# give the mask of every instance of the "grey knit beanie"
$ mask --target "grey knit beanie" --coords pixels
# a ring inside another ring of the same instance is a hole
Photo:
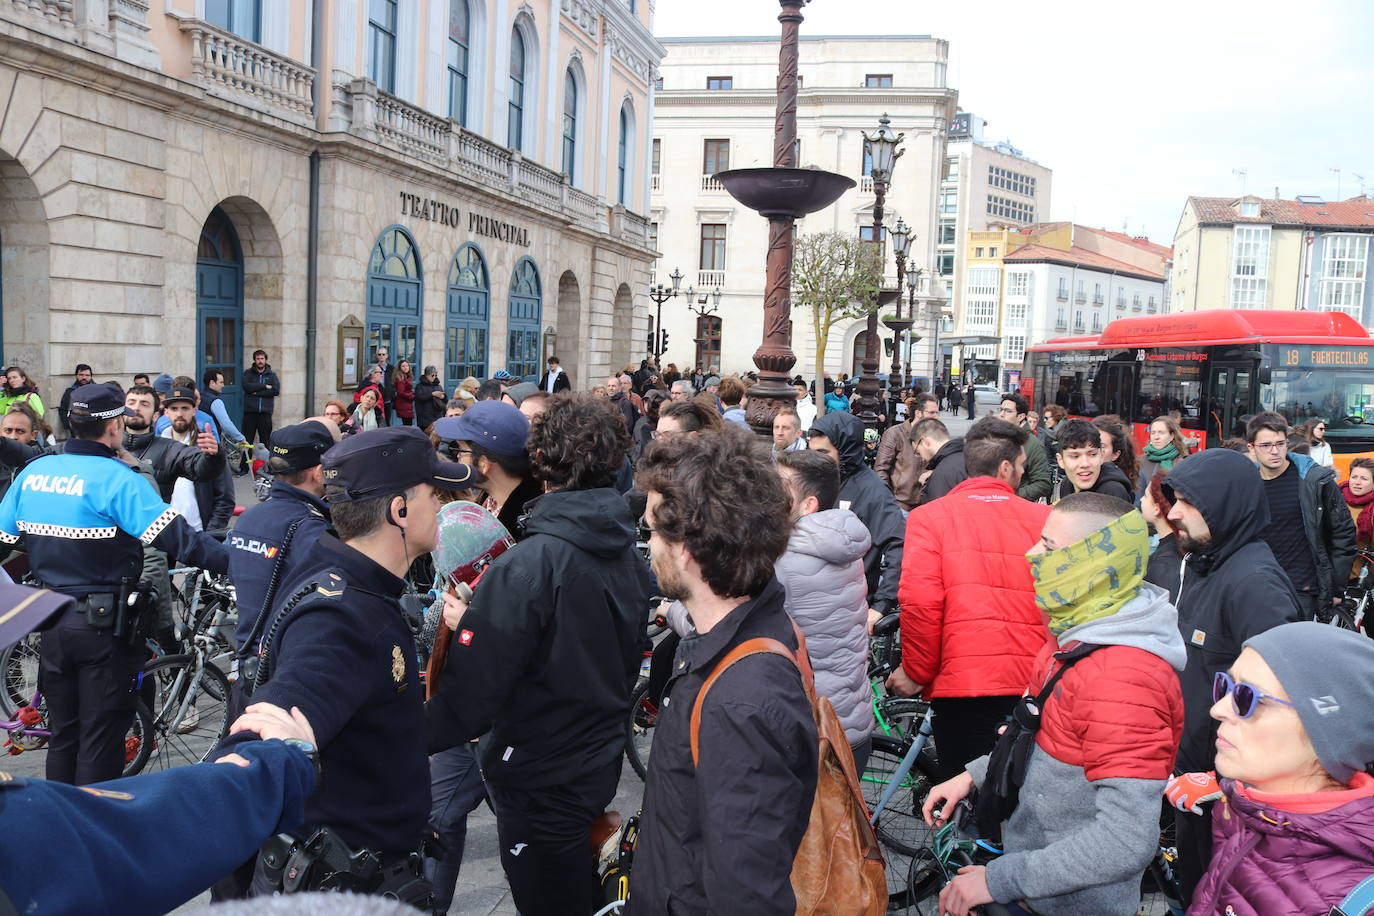
[[[1316,622],[1295,622],[1276,627],[1245,641],[1244,646],[1254,649],[1264,659],[1292,701],[1323,768],[1341,784],[1348,784],[1355,773],[1364,770],[1374,758],[1374,640],[1355,632]]]

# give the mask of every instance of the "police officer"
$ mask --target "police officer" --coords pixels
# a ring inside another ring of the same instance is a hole
[[[14,544],[24,537],[32,573],[44,587],[78,599],[72,607],[60,613],[41,642],[39,675],[52,732],[46,766],[48,779],[81,785],[117,778],[122,772],[125,739],[136,704],[131,682],[148,655],[141,643],[142,590],[138,587],[144,545],[152,545],[188,563],[221,573],[228,569],[224,546],[192,529],[135,470],[116,459],[127,411],[118,386],[92,383],[73,392],[69,417],[72,434],[63,454],[45,455],[30,462],[16,477],[0,505],[0,542]]]
[[[479,474],[463,464],[440,462],[427,435],[412,426],[364,431],[332,447],[321,460],[325,493],[336,534],[323,533],[304,554],[298,574],[279,591],[263,631],[250,702],[300,708],[314,728],[326,777],[308,804],[299,846],[285,847],[274,841],[260,854],[250,893],[315,889],[326,872],[312,867],[310,851],[343,845],[354,861],[372,858],[381,868],[346,883],[348,889],[364,893],[390,893],[411,904],[426,905],[429,886],[422,881],[419,851],[431,807],[423,697],[413,636],[399,600],[406,590],[405,575],[413,560],[436,547],[438,489],[462,490],[480,484]],[[221,744],[227,750],[254,736],[240,731]]]
[[[244,510],[228,539],[230,577],[236,591],[240,619],[233,640],[243,656],[255,654],[257,646],[245,644],[261,614],[269,605],[274,592],[287,580],[295,579],[300,560],[329,527],[329,509],[323,500],[324,488],[320,464],[322,455],[335,444],[335,437],[321,421],[309,420],[299,424],[279,428],[272,433],[267,469],[273,478],[268,500]]]

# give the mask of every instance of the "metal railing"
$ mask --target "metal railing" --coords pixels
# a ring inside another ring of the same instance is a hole
[[[1069,297],[1069,292],[1067,287],[1060,287],[1057,292],[1056,298],[1061,301],[1067,301]]]
[[[1093,296],[1093,304],[1101,306],[1104,302],[1103,295],[1099,293],[1095,293]]]
[[[192,45],[191,62],[193,75],[198,83],[212,95],[229,95],[242,102],[292,120],[307,122],[313,118],[314,108],[312,96],[316,70],[218,27],[197,19],[182,19],[179,28],[190,35]]]
[[[657,191],[661,190],[661,175],[657,173],[651,175],[651,191]]]
[[[1118,297],[1116,304],[1117,309],[1121,310],[1125,309],[1127,304],[1124,295]]]
[[[1074,301],[1081,304],[1086,302],[1086,296],[1084,290],[1077,290],[1074,296]]]

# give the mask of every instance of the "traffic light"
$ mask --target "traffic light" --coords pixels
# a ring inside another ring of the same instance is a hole
[[[664,353],[668,350],[669,333],[666,328],[660,331],[662,339],[661,340],[661,347],[659,351],[660,353]]]
[[[646,349],[651,355],[654,351],[655,334],[652,330],[646,333]]]

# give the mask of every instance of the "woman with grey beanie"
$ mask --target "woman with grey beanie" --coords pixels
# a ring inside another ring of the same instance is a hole
[[[1374,906],[1374,846],[1374,780],[1368,771],[1374,761],[1374,642],[1363,635],[1314,622],[1283,624],[1250,639],[1230,669],[1215,676],[1211,717],[1218,721],[1216,774],[1186,773],[1171,780],[1166,794],[1176,807],[1201,813],[1200,804],[1219,798],[1213,810],[1214,856],[1187,913],[1235,916],[1272,916],[1340,912],[1354,916]]]

